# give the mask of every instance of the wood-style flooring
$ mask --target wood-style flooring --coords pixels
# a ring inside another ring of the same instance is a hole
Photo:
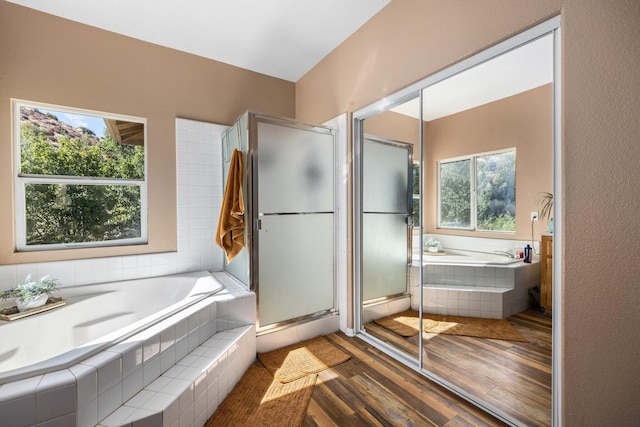
[[[420,374],[391,358],[369,344],[357,338],[350,338],[339,332],[325,337],[334,344],[353,356],[350,360],[320,373],[314,389],[304,422],[302,427],[331,426],[342,427],[359,426],[503,426],[503,423],[450,392],[430,381]]]
[[[532,308],[507,319],[529,339],[528,343],[437,334],[424,334],[424,366],[430,372],[464,390],[482,404],[519,425],[530,426],[551,426],[551,318]],[[373,323],[364,326],[370,334],[416,358],[418,350],[418,337],[403,338]],[[445,425],[438,421],[433,425]],[[398,399],[404,399],[401,394]]]

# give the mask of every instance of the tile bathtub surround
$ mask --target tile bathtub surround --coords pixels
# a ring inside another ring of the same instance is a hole
[[[255,327],[250,325],[217,333],[138,393],[99,423],[99,427],[115,427],[136,425],[165,426],[202,426],[215,411],[220,403],[239,381],[242,375],[255,360]]]
[[[515,272],[517,268],[506,267],[472,266],[448,265],[426,265],[424,268],[424,277],[431,283],[435,283],[451,285],[483,286],[492,287],[510,288],[513,287]]]
[[[498,267],[431,266],[424,267],[425,278],[429,283],[424,285],[423,300],[423,306],[427,312],[432,313],[491,318],[504,318],[525,310],[531,305],[531,298],[529,294],[529,289],[540,284],[540,269],[538,263],[527,264],[521,263],[516,266]],[[411,267],[411,307],[417,309],[420,304],[418,280],[419,282],[418,267]]]
[[[193,401],[185,407],[190,395],[180,387],[182,407],[174,406],[183,425],[195,425],[208,411],[237,381],[255,357],[255,295],[224,273],[213,273],[215,277],[226,285],[226,289],[215,295],[198,303],[118,344],[69,368],[28,379],[2,385],[0,389],[0,420],[9,422],[11,426],[35,425],[39,422],[70,426],[93,426],[117,412],[123,420],[136,418],[136,425],[172,425],[157,423],[160,416],[171,415],[171,405],[164,407],[160,415],[152,412],[146,407],[118,410],[125,404],[163,377],[185,380],[181,377],[194,374],[198,368],[216,373],[216,395],[209,398],[202,391],[204,386],[200,377],[194,378]],[[237,343],[239,330],[242,330],[242,344]],[[175,367],[187,366],[177,375]],[[188,343],[197,343],[191,350]],[[133,425],[128,420],[121,425]],[[217,310],[218,304],[226,308]]]
[[[44,374],[36,390],[36,422],[38,423],[76,413],[76,403],[77,385],[75,382],[75,376],[68,370]]]
[[[176,166],[177,234],[178,244],[176,252],[78,260],[0,266],[0,290],[12,288],[29,274],[39,278],[48,274],[62,281],[62,287],[142,278],[204,270],[219,271],[223,269],[223,253],[215,244],[215,233],[222,197],[222,167],[220,135],[226,127],[207,123],[176,118]]]

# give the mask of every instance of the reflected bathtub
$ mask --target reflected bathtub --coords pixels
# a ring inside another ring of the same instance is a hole
[[[224,286],[208,272],[198,272],[101,284],[65,287],[54,295],[67,299],[66,305],[52,310],[12,321],[0,321],[0,384],[34,376],[68,367],[132,336],[178,313],[188,307],[222,290]]]
[[[425,312],[432,313],[490,318],[504,318],[527,309],[531,303],[528,293],[529,288],[539,285],[540,280],[540,269],[537,256],[532,263],[524,263],[522,259],[509,257],[501,254],[453,249],[445,249],[443,253],[424,253],[422,269],[423,291],[422,302]],[[417,285],[412,288],[412,306],[415,310],[421,302]],[[419,263],[415,257],[412,270],[414,283],[417,284]]]
[[[438,253],[424,252],[423,259],[423,265],[452,265],[481,266],[485,265],[490,266],[504,266],[523,262],[523,259],[517,258],[511,258],[505,255],[486,252],[473,251],[454,249],[444,249],[444,251]]]

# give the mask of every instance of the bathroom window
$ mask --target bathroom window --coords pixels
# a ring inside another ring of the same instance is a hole
[[[498,231],[511,232],[515,231],[515,181],[516,153],[514,148],[506,151],[479,154],[453,159],[445,160],[438,162],[438,180],[439,186],[438,209],[438,227],[443,228],[486,231]]]
[[[16,143],[16,177],[15,182],[16,204],[16,246],[19,251],[136,244],[147,243],[147,198],[145,152],[145,119],[112,115],[42,104],[14,101],[14,136]]]
[[[421,176],[420,169],[420,162],[415,162],[412,166],[412,209],[413,227],[419,227],[421,219],[420,192],[420,180]]]

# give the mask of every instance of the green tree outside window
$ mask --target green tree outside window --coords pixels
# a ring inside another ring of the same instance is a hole
[[[515,231],[515,180],[516,154],[514,150],[473,156],[466,158],[448,161],[440,161],[439,166],[439,226],[443,228],[450,228],[471,229],[485,231]]]
[[[143,233],[141,216],[143,199],[142,186],[145,177],[144,146],[121,144],[105,129],[101,136],[86,127],[72,127],[58,119],[55,113],[43,113],[34,108],[20,106],[20,176],[23,182],[26,246],[98,242],[140,238]]]

